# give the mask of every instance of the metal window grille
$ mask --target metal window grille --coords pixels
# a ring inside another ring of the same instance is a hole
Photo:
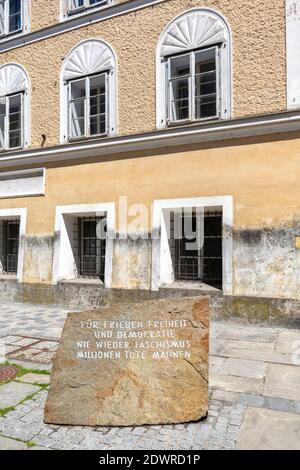
[[[17,219],[10,219],[8,220],[2,220],[0,225],[1,229],[1,263],[3,272],[7,274],[17,274],[18,259],[19,247],[19,241],[20,221]]]
[[[178,123],[188,121],[211,119],[219,116],[219,89],[220,85],[219,64],[219,47],[213,47],[191,52],[187,54],[176,55],[168,58],[167,66],[168,74],[168,123]]]
[[[200,249],[188,249],[191,243],[196,241],[198,235],[197,228],[197,217],[199,216],[196,212],[190,215],[186,215],[182,213],[172,212],[170,223],[170,246],[174,270],[175,280],[195,282],[200,281],[222,290],[222,211],[205,211],[203,220],[204,226],[203,234],[204,242]],[[194,240],[186,238],[184,233],[185,217],[192,217],[191,225],[196,235]],[[179,239],[175,237],[175,224],[181,224],[181,231],[182,235]]]
[[[85,278],[100,278],[104,283],[105,275],[106,235],[106,217],[79,217],[75,222],[74,245],[75,257],[77,265],[78,276]],[[104,230],[104,236],[101,236],[100,225]]]

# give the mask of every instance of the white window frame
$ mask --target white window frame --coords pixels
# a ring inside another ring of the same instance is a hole
[[[197,49],[173,56],[166,57],[167,87],[166,91],[167,95],[167,108],[166,112],[167,116],[167,125],[169,126],[193,122],[212,120],[220,118],[220,90],[221,86],[220,61],[220,54],[218,46],[212,46],[212,47]],[[195,113],[195,55],[199,52],[204,51],[208,51],[211,50],[215,50],[216,78],[216,115],[202,118],[196,118]],[[171,118],[172,113],[171,106],[171,91],[172,87],[171,85],[173,80],[177,80],[180,78],[188,78],[189,86],[189,117],[186,119],[181,119],[175,120]],[[185,56],[189,56],[190,68],[190,72],[188,76],[182,76],[174,78],[171,77],[171,60],[177,57],[183,57]]]
[[[233,196],[212,196],[210,197],[202,197],[154,200],[153,209],[152,248],[152,282],[151,289],[155,291],[159,290],[161,286],[170,284],[174,281],[173,277],[171,255],[165,218],[165,212],[179,209],[194,208],[218,207],[222,208],[223,220],[223,248],[222,252],[223,260],[223,286],[222,290],[224,295],[233,295],[233,200]]]
[[[16,208],[12,209],[0,209],[0,219],[15,218],[20,218],[19,241],[18,265],[17,272],[17,278],[18,282],[22,282],[23,276],[24,261],[25,251],[25,247],[24,240],[26,232],[27,212],[27,208]]]
[[[60,22],[71,20],[72,18],[87,15],[95,11],[101,10],[109,7],[116,3],[116,0],[104,0],[97,4],[89,5],[87,0],[85,0],[85,5],[77,8],[72,8],[71,0],[60,0],[60,16],[59,18]]]
[[[4,31],[0,36],[0,41],[3,42],[12,38],[10,37],[22,35],[29,32],[30,31],[29,8],[29,1],[31,0],[21,0],[21,27],[17,30],[9,32],[8,30],[9,28],[8,7],[7,6],[8,0],[3,0],[5,3],[5,20]]]
[[[156,125],[157,129],[162,129],[169,126],[168,117],[169,100],[168,83],[168,57],[179,55],[183,55],[192,51],[207,49],[211,47],[218,47],[219,53],[218,65],[219,83],[219,95],[218,99],[219,111],[218,119],[230,119],[232,115],[232,51],[231,47],[232,39],[232,34],[229,26],[226,20],[220,13],[209,8],[193,8],[180,14],[171,21],[166,27],[162,33],[158,42],[156,52]],[[198,119],[193,122],[204,122],[208,119]],[[204,25],[203,34],[199,28],[199,25]]]
[[[101,0],[96,4],[90,4],[90,0],[84,0],[83,5],[76,8],[72,8],[72,0],[68,0],[68,14],[71,15],[79,12],[84,11],[91,8],[96,8],[107,4],[108,2],[108,0]]]
[[[0,152],[4,150],[15,150],[20,149],[24,147],[24,93],[26,92],[19,92],[8,95],[4,97],[0,97],[0,100],[4,98],[6,102],[5,104],[6,112],[4,120],[4,146],[0,148]],[[21,144],[18,146],[14,147],[10,147],[9,144],[9,102],[10,98],[12,98],[19,95],[21,96]]]
[[[72,242],[70,239],[70,234],[73,234],[73,226],[70,225],[70,218],[79,217],[93,217],[106,215],[106,220],[107,236],[106,243],[105,270],[104,287],[108,288],[112,287],[113,250],[115,234],[115,202],[109,203],[87,204],[60,206],[56,206],[55,230],[56,236],[54,245],[53,266],[53,274],[52,283],[56,284],[61,281],[74,280],[74,267],[76,264]]]
[[[68,82],[68,137],[69,141],[78,140],[86,138],[92,138],[102,136],[107,136],[108,132],[109,110],[109,104],[108,100],[109,96],[109,89],[108,77],[109,71],[97,74],[75,79]],[[105,132],[97,134],[91,134],[90,129],[90,82],[92,78],[102,77],[100,76],[105,76]],[[79,136],[71,136],[72,116],[72,108],[71,103],[73,100],[71,96],[71,85],[80,81],[85,81],[85,87],[84,110],[84,134]]]

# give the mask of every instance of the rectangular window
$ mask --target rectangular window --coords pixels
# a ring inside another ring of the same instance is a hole
[[[0,98],[0,149],[8,149],[19,148],[23,146],[23,93],[12,95]]]
[[[180,281],[199,281],[222,290],[222,210],[206,209],[200,212],[196,210],[185,213],[181,211],[171,213],[170,246],[175,280]]]
[[[77,258],[77,268],[79,277],[90,278],[100,278],[104,283],[105,271],[106,239],[106,216],[101,217],[79,217],[77,221],[75,233],[75,258]]]
[[[69,117],[70,121],[69,130],[69,138],[76,138],[103,135],[107,134],[107,74],[104,73],[99,75],[77,80],[71,81],[69,85]]]
[[[18,261],[19,247],[19,241],[20,223],[19,219],[9,219],[5,220],[0,220],[0,229],[1,227],[0,236],[0,260],[1,272],[7,274],[17,274]]]
[[[75,12],[79,10],[85,9],[91,7],[107,3],[107,0],[69,0],[69,4],[68,8],[70,12]]]
[[[0,0],[0,36],[18,32],[22,30],[22,0]]]
[[[219,116],[218,105],[219,84],[218,61],[218,48],[214,47],[208,49],[193,51],[187,54],[175,56],[168,59],[168,119],[169,123],[174,123],[215,118]]]

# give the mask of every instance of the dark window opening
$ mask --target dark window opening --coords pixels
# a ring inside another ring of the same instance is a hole
[[[106,217],[79,217],[75,225],[75,258],[77,262],[78,277],[89,278],[100,278],[104,283],[105,275],[106,236]]]
[[[18,261],[19,245],[19,238],[20,224],[19,220],[2,220],[1,223],[1,250],[2,254],[1,258],[2,272],[6,274],[17,274]]]
[[[174,273],[175,281],[203,282],[218,289],[222,289],[222,270],[223,265],[222,254],[222,211],[216,210],[205,210],[204,214],[198,213],[194,211],[188,214],[171,212],[171,223],[170,244]],[[186,234],[186,227],[189,227],[195,235],[193,238]],[[175,235],[179,233],[183,235],[179,237]]]

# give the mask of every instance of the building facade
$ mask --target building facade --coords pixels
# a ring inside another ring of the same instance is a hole
[[[252,1],[228,0],[51,0],[46,4],[40,0],[0,0],[0,294],[19,300],[53,302],[71,305],[99,305],[108,299],[114,301],[209,291],[220,315],[240,315],[267,320],[285,318],[297,320],[300,295],[300,209],[297,180],[300,169],[300,62],[297,51],[300,40],[300,0]]]

